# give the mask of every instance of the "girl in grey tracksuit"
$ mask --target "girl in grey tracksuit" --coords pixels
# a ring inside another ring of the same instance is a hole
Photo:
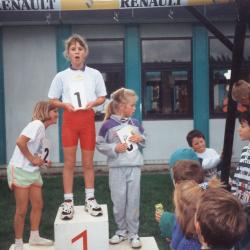
[[[138,248],[142,245],[138,235],[139,223],[140,188],[141,167],[143,164],[143,159],[141,149],[145,144],[145,139],[144,130],[137,120],[130,117],[135,113],[135,108],[137,97],[134,91],[129,89],[121,88],[114,92],[111,96],[111,100],[107,108],[105,119],[97,137],[96,148],[102,153],[107,156],[107,160],[109,168],[109,185],[111,193],[111,197],[113,204],[113,212],[118,229],[115,234],[110,240],[110,244],[117,244],[124,240],[128,237],[130,243],[133,248]]]

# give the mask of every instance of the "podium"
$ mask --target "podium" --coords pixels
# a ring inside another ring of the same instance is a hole
[[[62,208],[59,207],[54,223],[54,229],[55,239],[54,246],[47,247],[41,246],[29,246],[29,244],[24,244],[24,250],[130,250],[132,249],[127,239],[119,244],[111,245],[109,243],[109,230],[107,205],[101,205],[103,211],[103,215],[99,217],[94,217],[89,214],[84,210],[84,206],[74,206],[74,216],[72,220],[61,220],[60,216]],[[154,237],[140,237],[142,242],[142,246],[139,250],[159,250]],[[14,250],[14,244],[8,249],[10,250]]]
[[[74,216],[72,220],[61,220],[60,217],[62,207],[59,207],[54,224],[55,242],[54,246],[55,250],[109,250],[109,241],[108,243],[109,235],[108,218],[107,205],[101,205],[103,211],[103,215],[96,217],[92,216],[84,210],[84,206],[74,206]]]

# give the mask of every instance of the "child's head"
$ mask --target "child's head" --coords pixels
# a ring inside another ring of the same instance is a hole
[[[76,45],[78,43],[85,51],[85,56],[87,56],[89,52],[88,44],[87,43],[85,39],[81,36],[77,34],[73,34],[73,35],[69,37],[69,38],[65,40],[65,46],[64,55],[67,60],[71,60],[69,53],[70,48],[72,45]]]
[[[235,101],[240,103],[244,106],[249,107],[250,105],[250,84],[247,82],[243,80],[240,80],[235,83],[234,84],[232,90],[232,99]]]
[[[188,181],[183,181],[176,183],[175,187],[174,196],[175,212],[177,220],[184,234],[188,238],[195,238],[196,234],[194,223],[194,218],[198,201],[202,195],[206,191],[203,187],[204,183],[200,184],[197,183],[193,180],[186,180]],[[221,182],[217,179],[211,179],[207,185],[211,188],[217,188],[221,186]]]
[[[110,101],[108,105],[107,106],[106,112],[104,120],[108,119],[112,114],[124,116],[122,117],[131,117],[135,111],[136,107],[136,102],[138,98],[134,90],[124,88],[120,88],[112,93]]]
[[[203,133],[196,129],[191,131],[187,134],[186,139],[187,141],[189,146],[193,148],[194,151],[198,153],[202,153],[206,150],[206,146],[205,137]]]
[[[204,171],[199,162],[195,160],[181,160],[176,162],[173,168],[173,178],[175,183],[179,183],[180,181],[189,180],[194,180],[196,183],[200,183],[204,182],[205,176]]]
[[[41,101],[36,104],[34,109],[33,111],[32,120],[39,120],[43,122],[45,122],[49,120],[53,119],[55,120],[54,122],[55,124],[58,116],[57,113],[57,108],[51,104],[47,101]],[[56,114],[52,116],[52,112],[55,113],[56,111]]]
[[[246,217],[242,206],[236,197],[225,189],[219,188],[217,189],[209,189],[204,192],[198,202],[197,207],[195,219],[195,223],[196,231],[201,242],[203,245],[205,243],[209,248],[216,247],[226,248],[230,249],[239,240],[241,236],[244,232],[246,227]]]
[[[240,125],[238,129],[239,135],[241,140],[250,140],[250,111],[245,111],[247,112],[243,112],[239,114],[239,121]]]

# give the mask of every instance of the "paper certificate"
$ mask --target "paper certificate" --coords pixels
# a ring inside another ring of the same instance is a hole
[[[86,109],[87,101],[86,92],[82,81],[73,81],[71,85],[70,86],[70,93],[71,103],[74,107],[77,110],[82,109]]]
[[[133,130],[131,126],[126,126],[117,131],[117,134],[121,142],[122,143],[126,143],[127,145],[127,152],[130,153],[134,151],[138,148],[138,145],[136,143],[129,141],[129,139],[132,135],[132,130]]]

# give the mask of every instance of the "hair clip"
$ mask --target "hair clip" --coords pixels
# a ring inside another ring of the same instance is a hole
[[[204,190],[208,189],[208,182],[204,182],[200,184],[199,183],[199,187]]]

